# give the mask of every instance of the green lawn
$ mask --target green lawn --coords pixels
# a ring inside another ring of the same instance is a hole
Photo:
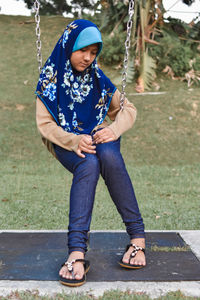
[[[62,294],[58,294],[51,297],[45,296],[39,296],[37,292],[33,293],[28,292],[22,293],[17,293],[19,292],[14,293],[9,297],[3,298],[5,297],[0,297],[0,300],[14,300],[12,299],[19,300],[148,300],[152,299],[152,298],[142,293],[133,293],[129,291],[125,292],[123,292],[116,290],[117,291],[113,291],[105,292],[104,295],[97,298],[91,295],[92,294],[86,295],[76,293],[67,295]],[[200,300],[200,297],[193,297],[185,296],[178,291],[176,292],[171,292],[164,296],[160,296],[157,300]]]
[[[38,77],[35,43],[35,29],[34,18],[28,17],[12,17],[0,15],[1,48],[0,65],[0,153],[1,157],[0,166],[1,170],[0,191],[0,229],[67,229],[67,220],[69,191],[72,177],[47,151],[42,143],[35,124],[35,99],[34,92]],[[161,86],[160,91],[167,91],[164,95],[134,95],[134,85],[128,85],[127,92],[129,100],[133,102],[139,111],[135,127],[122,137],[122,150],[135,190],[144,220],[147,229],[200,229],[200,183],[200,91],[199,87],[188,88],[186,83],[162,78],[157,81]],[[97,191],[91,229],[125,229],[120,219],[102,180],[100,180]],[[47,58],[68,21],[61,17],[41,17],[43,60]],[[115,68],[101,65],[102,69],[113,81],[117,75]]]

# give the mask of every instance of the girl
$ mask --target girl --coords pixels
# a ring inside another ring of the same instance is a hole
[[[79,286],[85,282],[86,274],[89,269],[89,262],[84,259],[87,248],[88,232],[89,232],[96,187],[100,173],[103,178],[111,196],[121,216],[130,237],[130,242],[120,262],[121,267],[134,269],[144,267],[146,263],[144,254],[145,242],[144,226],[131,181],[127,172],[120,150],[120,136],[126,131],[132,127],[136,117],[136,108],[125,98],[124,109],[120,111],[120,93],[109,79],[97,65],[96,58],[101,51],[102,47],[101,35],[96,25],[87,20],[76,20],[69,24],[62,35],[44,66],[40,75],[36,91],[37,99],[37,109],[36,113],[37,125],[46,146],[65,168],[73,174],[73,180],[71,188],[68,234],[68,241],[69,255],[67,260],[63,265],[59,273],[61,283],[70,286]],[[110,126],[104,118],[109,117],[112,122]]]

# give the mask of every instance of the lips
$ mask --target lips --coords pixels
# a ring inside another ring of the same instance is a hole
[[[80,64],[81,66],[82,67],[87,68],[89,66],[85,64],[80,63],[82,64]]]

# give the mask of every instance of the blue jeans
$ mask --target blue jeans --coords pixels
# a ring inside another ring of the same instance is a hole
[[[96,154],[83,153],[87,156],[84,158],[79,157],[75,152],[65,150],[57,145],[53,145],[58,159],[65,168],[73,174],[73,178],[70,195],[70,207],[68,233],[68,241],[69,253],[76,251],[87,252],[87,246],[88,234],[90,227],[91,219],[96,187],[100,173],[103,178],[113,201],[125,224],[127,232],[131,238],[144,238],[144,225],[138,206],[133,187],[125,166],[124,161],[120,152],[120,137],[117,141],[110,142],[96,145]]]

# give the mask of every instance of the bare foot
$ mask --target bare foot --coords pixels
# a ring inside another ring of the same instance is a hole
[[[138,251],[136,255],[130,260],[130,264],[135,265],[145,266],[146,264],[146,262],[145,255],[143,251]],[[140,247],[145,248],[145,239],[143,238],[135,238],[130,241],[131,244],[135,244],[135,245]],[[122,261],[125,263],[129,263],[130,256],[134,248],[131,246],[128,250],[124,255]]]
[[[69,272],[67,266],[63,266],[58,274],[62,277],[67,279],[71,279],[76,278],[74,279],[81,280],[84,274],[84,267],[83,263],[79,262],[75,262],[74,264],[73,262],[73,267],[74,277],[72,276],[72,272]],[[73,251],[69,256],[67,261],[70,262],[74,259],[84,259],[84,253],[79,251]]]

